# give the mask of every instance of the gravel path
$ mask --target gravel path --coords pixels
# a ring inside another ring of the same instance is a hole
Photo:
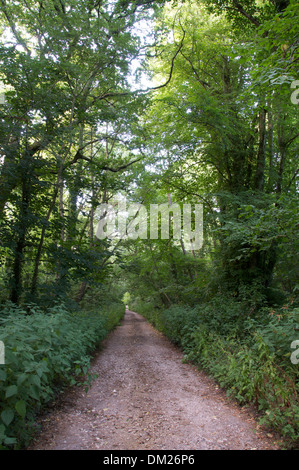
[[[263,433],[251,413],[226,397],[224,392],[205,374],[192,365],[182,363],[183,354],[139,315],[127,310],[124,320],[108,337],[93,362],[92,371],[99,375],[86,395],[81,388],[75,388],[64,394],[50,412],[41,419],[41,432],[28,450],[205,450],[271,450],[279,448],[271,434]]]

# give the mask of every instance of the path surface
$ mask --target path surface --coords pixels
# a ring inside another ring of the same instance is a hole
[[[182,363],[183,354],[139,315],[127,310],[124,320],[109,336],[105,341],[102,349],[93,361],[92,371],[100,375],[87,394],[80,388],[76,388],[65,394],[62,399],[41,421],[42,431],[29,449],[34,450],[170,450],[214,450],[279,449],[271,435],[263,433],[248,410],[229,400],[213,381],[191,364]]]

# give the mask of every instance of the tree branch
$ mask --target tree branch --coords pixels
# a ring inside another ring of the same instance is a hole
[[[164,84],[154,87],[149,87],[146,89],[141,89],[133,91],[121,92],[107,92],[102,95],[97,97],[92,97],[94,98],[92,103],[93,105],[96,100],[104,100],[109,97],[120,96],[126,96],[130,95],[132,96],[136,94],[143,93],[148,93],[148,92],[160,89],[168,85],[171,81],[174,67],[174,63],[177,56],[180,52],[183,46],[183,42],[185,37],[185,31],[183,31],[183,36],[179,46],[177,50],[172,58],[171,62],[171,66],[168,78]]]
[[[228,10],[238,11],[241,15],[245,17],[252,23],[256,26],[259,27],[261,24],[256,18],[246,11],[245,11],[243,7],[238,1],[234,0],[233,1],[234,7],[225,6],[225,9]]]
[[[22,45],[28,54],[29,56],[31,53],[24,40],[17,30],[14,22],[11,18],[9,12],[8,14],[6,2],[5,0],[1,0],[1,9],[4,14],[11,29],[16,39],[20,45]]]
[[[66,164],[63,169],[64,170],[69,167],[75,163],[79,160],[84,160],[88,162],[97,166],[99,170],[104,170],[116,173],[123,170],[127,168],[133,164],[141,160],[142,160],[143,156],[136,159],[128,163],[122,165],[116,168],[111,167],[106,165],[103,165],[99,164],[92,159],[87,157],[83,155],[81,147],[76,153],[72,161]]]

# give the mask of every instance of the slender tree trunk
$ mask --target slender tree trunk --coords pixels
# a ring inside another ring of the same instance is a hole
[[[150,250],[152,257],[153,262],[155,269],[160,285],[161,286],[156,287],[158,291],[160,291],[162,284],[159,268],[158,267],[154,256],[152,246],[150,242]],[[163,290],[162,294],[161,292],[159,292],[161,299],[164,304],[168,306],[172,305],[172,302],[168,295]],[[166,298],[166,302],[165,300]]]
[[[258,190],[263,192],[265,180],[265,171],[266,149],[266,116],[267,112],[264,108],[259,112],[259,144],[257,158],[257,163],[256,168],[254,186]]]
[[[65,241],[65,237],[64,218],[64,182],[63,177],[61,172],[60,170],[58,177],[59,197],[59,212],[61,220],[63,224],[61,231],[61,238],[62,242]]]
[[[36,291],[38,276],[39,269],[41,256],[44,240],[46,229],[46,224],[49,220],[55,205],[58,194],[59,188],[59,181],[58,179],[53,195],[51,204],[46,217],[46,221],[43,226],[42,230],[39,244],[37,252],[35,259],[34,268],[31,284],[31,294],[34,295]]]
[[[94,177],[92,174],[91,179],[92,183],[92,187],[91,208],[89,214],[89,230],[90,248],[92,248],[94,243],[94,207],[96,196],[94,186]],[[87,281],[82,281],[79,290],[75,299],[76,302],[79,303],[82,301],[88,289],[88,285]],[[92,161],[93,155],[93,146],[91,143],[91,159]],[[93,132],[91,128],[91,141],[92,143],[93,136]],[[81,136],[82,142],[83,144],[83,136]],[[88,222],[88,220],[85,227],[86,228],[87,228]]]
[[[276,188],[276,193],[279,194],[281,193],[282,189],[283,176],[285,164],[287,153],[287,148],[285,140],[284,131],[284,123],[280,121],[278,125],[278,145],[280,157],[278,172]]]
[[[190,278],[191,281],[194,281],[194,276],[192,271],[189,265],[187,268],[188,274]],[[186,256],[187,255],[184,243],[182,238],[181,237],[180,242],[181,246],[184,256]],[[196,273],[195,274],[196,276]]]
[[[80,303],[83,299],[88,289],[88,286],[87,281],[83,281],[80,286],[79,292],[77,294],[75,300],[78,303]]]
[[[18,304],[20,296],[22,292],[22,270],[24,251],[25,246],[26,234],[25,230],[22,230],[17,243],[16,248],[15,256],[13,266],[13,276],[11,284],[11,291],[10,298],[11,302]]]
[[[268,191],[272,191],[273,189],[273,184],[274,170],[273,166],[274,160],[274,144],[273,123],[273,116],[271,108],[271,103],[268,103],[268,127],[267,131],[268,137],[268,144],[269,166],[269,174],[267,188],[268,186]]]
[[[11,285],[10,300],[14,303],[18,304],[22,290],[22,272],[24,257],[24,252],[26,245],[26,236],[28,228],[28,220],[30,200],[30,181],[29,156],[25,151],[24,166],[24,171],[22,177],[22,194],[21,207],[19,217],[19,223],[17,227],[17,240],[13,264],[13,271],[11,281]]]
[[[5,158],[1,169],[0,184],[0,220],[4,215],[4,211],[7,200],[8,201],[12,191],[13,191],[18,184],[18,168],[15,156],[11,157],[5,156]]]

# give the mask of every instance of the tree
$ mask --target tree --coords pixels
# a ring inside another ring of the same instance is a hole
[[[244,283],[250,285],[260,284],[262,290],[266,291],[271,284],[277,259],[277,245],[273,238],[270,245],[261,247],[253,235],[245,240],[243,231],[238,231],[240,213],[251,204],[259,211],[267,213],[273,202],[272,193],[278,206],[281,193],[296,192],[295,182],[297,171],[295,159],[298,134],[296,130],[296,107],[291,103],[289,85],[297,48],[293,23],[298,8],[292,1],[283,13],[271,3],[237,2],[232,1],[207,2],[218,16],[211,16],[199,3],[179,4],[174,8],[166,6],[157,24],[157,37],[160,45],[157,56],[150,63],[155,79],[164,82],[166,66],[177,52],[170,82],[155,93],[148,118],[156,147],[168,162],[167,179],[170,191],[195,197],[205,202],[207,222],[213,239],[212,249],[219,252],[221,271],[225,273],[233,289],[238,292]],[[294,34],[287,42],[294,45],[287,59],[282,57],[285,73],[280,81],[270,80],[270,66],[284,54],[277,46],[286,32]],[[274,47],[270,60],[266,53]],[[244,20],[249,27],[244,31]],[[272,27],[278,34],[271,34]]]
[[[136,128],[137,117],[127,80],[130,62],[138,53],[139,41],[132,31],[133,22],[145,14],[151,3],[127,4],[126,10],[120,1],[112,5],[108,2],[68,0],[64,2],[50,1],[23,1],[13,4],[3,1],[0,6],[1,20],[5,34],[0,45],[1,77],[7,89],[5,105],[1,107],[0,127],[2,163],[0,177],[0,216],[2,220],[2,245],[10,287],[10,299],[17,304],[23,291],[23,272],[31,269],[30,258],[34,260],[30,291],[35,294],[45,245],[48,251],[45,256],[57,273],[57,279],[64,280],[70,273],[70,267],[79,262],[78,275],[82,276],[89,266],[79,254],[77,244],[81,250],[85,242],[79,226],[82,222],[79,206],[81,198],[90,198],[89,223],[92,228],[94,207],[107,193],[124,184],[116,178],[142,156],[132,152],[137,139],[124,139],[124,127],[127,135]],[[90,249],[92,234],[86,246]]]

